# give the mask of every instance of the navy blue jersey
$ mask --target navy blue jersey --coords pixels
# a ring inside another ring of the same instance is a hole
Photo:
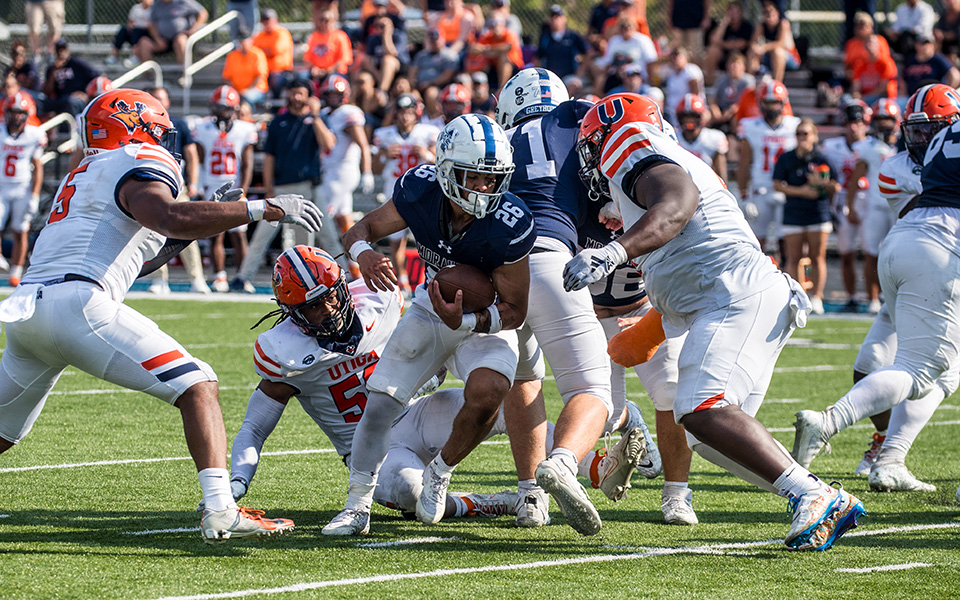
[[[607,277],[589,286],[594,305],[611,308],[631,305],[646,296],[641,273],[629,263],[619,267]],[[623,230],[612,231],[599,222],[599,214],[603,202],[590,202],[587,207],[587,214],[584,222],[579,229],[579,245],[583,248],[601,248],[623,234]]]
[[[960,208],[960,120],[937,133],[931,141],[926,152],[921,175],[922,190],[917,203],[917,207],[925,207],[942,206]]]
[[[580,121],[592,105],[581,101],[567,101],[543,116],[525,122],[510,131],[515,167],[510,186],[510,192],[520,197],[534,214],[538,235],[561,240],[572,252],[576,251],[577,227],[583,221],[589,200],[587,191],[578,174],[580,165],[576,150]]]
[[[469,264],[490,275],[496,268],[522,260],[532,249],[536,234],[532,214],[522,200],[508,192],[502,195],[496,207],[481,219],[476,219],[454,236],[447,237],[445,216],[450,209],[437,178],[436,165],[424,164],[406,172],[395,187],[393,202],[415,238],[420,256],[426,264],[428,279],[432,279],[438,269],[455,264]]]

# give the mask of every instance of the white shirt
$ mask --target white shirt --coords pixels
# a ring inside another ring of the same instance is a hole
[[[922,192],[921,174],[922,166],[914,162],[907,151],[902,151],[886,159],[880,167],[878,189],[883,198],[887,201],[894,214],[898,215],[912,199]]]
[[[858,162],[863,161],[867,166],[867,172],[865,176],[868,182],[867,196],[871,206],[877,207],[887,210],[888,205],[878,188],[878,178],[882,164],[886,158],[896,153],[895,148],[872,136],[869,136],[853,144],[853,150],[856,154]]]
[[[365,123],[364,111],[353,104],[344,104],[332,111],[325,107],[321,115],[327,126],[336,137],[336,143],[330,151],[324,151],[321,160],[321,168],[325,177],[332,176],[336,178],[338,173],[353,172],[360,173],[361,149],[345,132],[348,127],[358,125],[362,127]]]
[[[234,119],[229,131],[221,131],[213,116],[195,122],[192,133],[196,143],[204,148],[204,158],[202,175],[204,187],[208,194],[232,180],[235,188],[241,186],[241,163],[243,150],[247,145],[256,144],[258,140],[258,127],[253,123]]]
[[[645,34],[634,31],[630,39],[626,39],[620,34],[614,35],[608,40],[606,50],[603,56],[595,60],[596,65],[606,68],[610,66],[616,54],[623,54],[629,57],[631,63],[640,64],[644,81],[648,79],[647,65],[657,60],[658,56],[653,40]]]
[[[784,115],[779,126],[773,128],[762,117],[755,117],[744,119],[739,122],[737,136],[750,144],[752,155],[750,175],[750,190],[754,193],[760,194],[773,193],[773,172],[776,162],[782,154],[797,147],[796,129],[801,119],[794,116]]]
[[[910,31],[916,34],[925,34],[932,37],[934,27],[938,18],[936,13],[932,6],[921,0],[912,8],[905,2],[899,5],[896,10],[896,19],[892,26],[894,30],[900,33]]]
[[[678,74],[671,65],[665,69],[666,77],[664,86],[665,96],[664,108],[668,118],[674,125],[678,125],[675,114],[676,107],[687,93],[691,93],[690,81],[700,81],[699,89],[704,90],[704,80],[702,70],[696,64],[688,63]],[[706,106],[706,98],[701,96],[703,100]]]
[[[396,181],[408,170],[420,164],[420,159],[414,148],[418,146],[427,149],[434,147],[440,130],[434,126],[418,122],[406,135],[401,134],[395,125],[376,129],[373,134],[373,144],[375,152],[386,152],[387,147],[393,145],[399,145],[401,154],[396,158],[385,158],[382,176],[384,183],[383,192],[388,199],[392,197]]]
[[[29,267],[23,278],[23,283],[40,283],[72,274],[83,275],[96,281],[117,301],[121,301],[138,275],[144,262],[153,258],[166,241],[164,236],[143,226],[119,206],[117,199],[118,188],[134,173],[160,181],[169,187],[175,198],[183,185],[180,166],[168,151],[158,145],[136,144],[88,155],[62,182],[55,197],[50,215],[36,242]]]
[[[697,138],[693,142],[688,142],[682,134],[677,135],[677,140],[682,147],[696,156],[712,167],[714,158],[718,154],[727,154],[729,150],[729,143],[726,135],[721,131],[709,128],[702,128]],[[720,174],[722,178],[726,174]]]
[[[16,136],[9,134],[6,123],[0,123],[0,188],[7,187],[21,187],[32,180],[32,160],[40,159],[47,144],[47,136],[40,128],[30,125],[25,125],[23,130]]]

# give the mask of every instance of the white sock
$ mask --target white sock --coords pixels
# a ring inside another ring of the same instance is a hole
[[[220,270],[222,271],[217,271],[215,275],[215,279],[226,279],[227,275],[226,271],[224,270]]]
[[[778,490],[777,494],[783,497],[788,497],[792,496],[798,498],[804,494],[811,491],[817,491],[823,488],[828,487],[821,480],[798,464],[794,463],[783,472],[772,485]]]
[[[597,453],[596,451],[589,451],[586,455],[578,464],[577,473],[579,477],[593,481],[593,477],[591,475],[596,461]]]
[[[549,456],[551,458],[555,458],[561,462],[572,474],[576,475],[578,468],[578,461],[575,454],[571,450],[564,448],[558,447],[553,449]]]
[[[346,508],[359,508],[369,511],[372,505],[374,492],[377,482],[377,477],[375,473],[357,471],[351,467]]]
[[[518,480],[518,492],[520,497],[525,497],[531,493],[538,492],[541,488],[537,484],[535,479],[529,479],[525,480]]]
[[[237,507],[231,492],[229,472],[225,469],[221,468],[209,468],[199,471],[198,476],[204,498],[206,510],[215,512]]]
[[[470,509],[463,497],[458,496],[451,494],[447,496],[448,502],[452,501],[456,507],[455,512],[452,516],[457,517],[463,517],[467,514]]]
[[[433,459],[436,469],[439,473],[444,475],[448,475],[452,474],[456,467],[456,465],[451,466],[446,464],[441,455],[439,454]]]
[[[689,488],[688,482],[665,481],[664,484],[662,494],[662,498],[673,497],[685,497]]]
[[[10,267],[9,274],[10,278],[22,278],[23,267],[16,265]]]

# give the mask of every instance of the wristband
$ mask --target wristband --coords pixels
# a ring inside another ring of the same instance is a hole
[[[266,200],[256,200],[254,201],[247,201],[246,206],[248,217],[251,222],[263,220],[266,208]]]
[[[476,327],[477,321],[477,317],[475,313],[467,313],[462,316],[462,320],[460,325],[457,329],[457,331],[472,331]]]
[[[357,261],[359,255],[364,252],[368,250],[374,250],[371,244],[365,240],[357,240],[350,248],[348,253],[353,260]]]
[[[491,304],[487,309],[490,315],[490,327],[487,333],[492,334],[496,334],[502,330],[502,323],[501,316],[498,309],[495,304]]]

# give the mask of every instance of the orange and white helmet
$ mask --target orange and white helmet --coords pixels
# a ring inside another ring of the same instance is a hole
[[[873,111],[865,102],[859,99],[852,99],[843,103],[839,108],[839,115],[841,124],[846,125],[860,121],[868,125],[870,124],[873,116]]]
[[[176,131],[166,110],[155,97],[144,91],[121,88],[102,94],[91,101],[78,117],[82,150],[109,150],[132,144],[149,144],[160,145],[173,152],[176,141]]]
[[[896,100],[891,98],[879,98],[874,104],[872,108],[873,116],[874,119],[883,118],[887,118],[894,119],[899,124],[902,114],[902,112]]]
[[[349,82],[344,76],[335,73],[329,75],[324,79],[319,88],[319,96],[323,101],[326,106],[336,108],[345,103],[349,103],[351,90]]]
[[[789,95],[786,87],[782,82],[772,79],[768,79],[757,85],[756,92],[756,98],[762,115],[767,122],[775,121],[785,114],[785,109],[789,101]]]
[[[693,131],[699,129],[702,125],[703,116],[707,110],[702,98],[698,94],[686,93],[676,107],[675,111],[677,122],[682,130]]]
[[[36,114],[36,105],[34,100],[31,95],[24,91],[19,91],[5,98],[0,106],[0,111],[4,116],[8,129],[19,130],[27,123],[28,119]]]
[[[280,309],[304,334],[335,343],[347,343],[355,348],[363,331],[354,331],[355,311],[341,268],[333,258],[323,250],[305,245],[298,245],[283,252],[275,262],[272,285],[275,297]],[[304,309],[322,307],[326,309],[316,323],[303,313]]]
[[[241,95],[236,89],[228,85],[222,85],[215,89],[210,98],[210,105],[211,113],[214,117],[219,128],[224,131],[229,130],[232,123],[238,114],[241,103]]]
[[[577,145],[577,150],[581,166],[579,173],[582,180],[589,190],[591,199],[596,200],[609,197],[609,190],[606,180],[600,170],[601,157],[605,144],[609,138],[628,123],[644,122],[652,124],[661,131],[665,131],[663,116],[657,103],[643,95],[631,93],[620,93],[607,96],[589,110],[581,122]]]
[[[449,122],[459,116],[469,113],[471,109],[471,100],[470,95],[464,86],[456,83],[452,83],[445,87],[441,92],[439,97],[444,115],[445,121]]]
[[[908,100],[901,124],[902,135],[911,158],[917,163],[922,164],[927,147],[934,136],[942,129],[949,126],[960,118],[960,92],[946,84],[929,84],[916,91]]]
[[[87,86],[85,92],[88,97],[92,99],[99,95],[113,90],[114,88],[111,78],[101,75],[91,80]]]

